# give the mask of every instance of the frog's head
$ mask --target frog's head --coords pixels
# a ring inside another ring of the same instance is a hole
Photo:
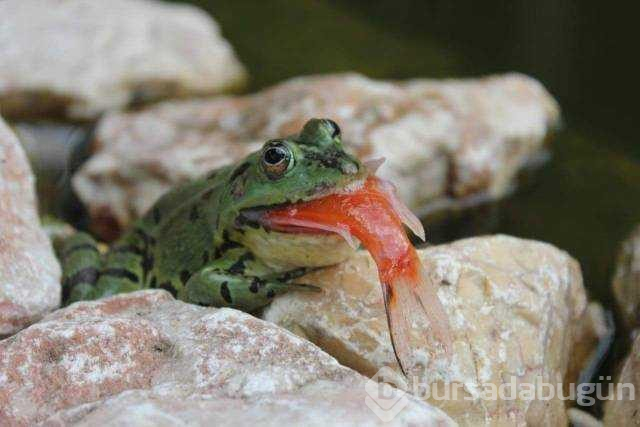
[[[261,150],[250,155],[229,172],[226,191],[219,202],[220,214],[218,230],[226,231],[248,246],[253,246],[246,240],[250,238],[268,241],[272,253],[275,249],[276,239],[292,246],[304,239],[319,239],[340,242],[336,236],[288,236],[265,229],[259,225],[259,216],[268,209],[318,198],[343,190],[348,187],[362,183],[368,174],[367,168],[355,157],[345,151],[341,139],[340,129],[334,121],[327,119],[311,119],[305,125],[299,134],[266,142]]]

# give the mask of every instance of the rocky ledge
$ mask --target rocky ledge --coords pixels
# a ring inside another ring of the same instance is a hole
[[[60,269],[46,234],[41,230],[34,187],[34,178],[24,152],[15,135],[0,117],[0,337],[14,333],[40,318],[48,312],[58,307],[60,300]]]
[[[429,387],[431,394],[424,394],[428,402],[444,410],[461,425],[529,425],[533,426],[566,425],[565,403],[556,395],[551,401],[543,398],[483,399],[490,386],[497,388],[509,382],[535,384],[537,380],[556,385],[576,381],[578,372],[593,351],[599,339],[606,331],[601,308],[588,306],[578,263],[566,253],[547,244],[504,236],[469,239],[421,250],[420,255],[435,284],[439,284],[438,294],[449,317],[454,336],[452,361],[423,339],[430,334],[424,325],[414,329],[418,352],[414,355],[423,365],[409,376],[418,379],[419,384]],[[338,266],[318,272],[301,280],[321,286],[325,292],[314,296],[292,293],[277,298],[265,312],[264,317],[312,341],[343,363],[370,377],[385,366],[399,373],[392,350],[375,264],[367,253],[361,254]],[[450,400],[437,399],[433,396],[446,396],[448,387]],[[456,384],[460,386],[456,401],[453,391]]]
[[[631,233],[621,246],[613,279],[612,289],[618,311],[624,330],[622,342],[630,341],[631,345],[629,353],[623,362],[609,392],[605,404],[605,410],[604,425],[609,426],[636,426],[640,424],[640,399],[636,394],[640,389],[640,315],[640,224]]]
[[[626,240],[622,244],[619,254],[613,281],[613,292],[621,319],[625,327],[628,331],[632,331],[640,327],[640,226],[639,224]]]
[[[150,290],[117,296],[94,302],[81,302],[51,314],[40,322],[0,342],[0,425],[32,425],[40,421],[47,426],[139,425],[170,426],[178,424],[235,426],[256,424],[269,426],[298,425],[319,426],[338,423],[342,425],[382,425],[383,421],[365,405],[367,379],[339,363],[314,345],[274,325],[235,310],[199,307],[174,300],[166,291]],[[389,387],[388,396],[402,398],[404,406],[389,425],[447,426],[456,424],[440,410]]]
[[[168,97],[218,93],[244,85],[245,72],[230,46],[222,37],[216,23],[205,13],[196,7],[151,0],[116,0],[104,1],[82,0],[7,0],[0,3],[0,109],[6,117],[28,117],[48,115],[59,115],[77,119],[92,118],[107,110]]]
[[[74,188],[88,208],[97,232],[104,238],[110,238],[144,211],[164,192],[177,183],[239,159],[257,148],[268,139],[297,132],[309,117],[330,117],[342,125],[345,143],[362,158],[386,157],[387,161],[378,173],[396,184],[404,201],[414,208],[433,210],[503,196],[513,185],[514,177],[520,168],[540,155],[545,138],[557,124],[559,117],[558,105],[537,81],[522,75],[514,74],[467,80],[414,80],[403,82],[375,81],[356,74],[343,74],[295,78],[253,95],[162,103],[139,112],[110,114],[100,121],[93,142],[93,155],[74,178]]]
[[[635,339],[629,355],[623,363],[622,368],[613,385],[610,389],[612,392],[607,398],[605,405],[605,410],[604,425],[614,427],[636,426],[640,424],[640,397],[636,395],[640,388],[640,336]]]

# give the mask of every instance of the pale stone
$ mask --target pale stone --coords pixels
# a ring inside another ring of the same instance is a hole
[[[236,310],[207,308],[176,301],[164,290],[146,290],[95,301],[77,303],[53,313],[37,323],[0,343],[0,425],[31,424],[44,421],[46,425],[175,425],[180,423],[192,425],[232,425],[292,423],[298,425],[317,425],[333,418],[345,425],[381,425],[383,421],[366,406],[366,378],[339,363],[314,345],[276,326]],[[404,408],[393,420],[392,425],[456,425],[443,412],[398,390],[389,395],[404,399]]]
[[[590,302],[584,314],[579,322],[574,326],[575,332],[574,342],[571,348],[571,355],[570,362],[565,377],[567,383],[577,384],[582,380],[588,381],[594,377],[605,355],[614,339],[615,329],[612,318],[607,316],[603,307],[599,302]],[[565,386],[565,391],[569,391]]]
[[[414,325],[415,356],[422,366],[411,372],[409,378],[442,396],[446,385],[450,391],[451,400],[438,400],[432,395],[427,401],[444,410],[461,425],[566,425],[567,421],[564,403],[556,393],[551,400],[530,399],[521,394],[515,399],[480,399],[491,395],[490,387],[508,389],[510,382],[535,384],[536,380],[562,387],[572,361],[572,350],[580,341],[597,333],[583,331],[586,316],[590,316],[578,263],[566,253],[547,244],[504,236],[473,238],[420,250],[420,257],[435,283],[439,284],[438,294],[448,315],[454,338],[452,357],[450,362],[430,339],[424,324]],[[299,280],[322,287],[324,292],[317,295],[290,294],[277,297],[264,314],[264,318],[308,338],[343,363],[369,376],[385,366],[398,370],[390,341],[375,263],[366,252],[361,252],[352,259],[338,266],[308,275]],[[458,400],[453,399],[454,388],[458,387]]]
[[[602,421],[596,418],[592,415],[586,412],[576,408],[571,408],[567,410],[567,415],[570,421],[572,427],[602,427],[603,425]]]
[[[230,398],[222,396],[194,398],[185,394],[141,391],[128,391],[106,400],[82,406],[56,414],[43,423],[43,427],[72,426],[94,426],[135,427],[141,426],[172,427],[177,425],[192,426],[217,426],[240,427],[252,425],[270,427],[295,426],[323,427],[328,426],[431,426],[436,427],[456,426],[454,422],[440,411],[432,407],[413,402],[389,421],[380,420],[364,403],[366,396],[363,387],[345,386],[328,380],[309,386],[304,386],[295,393],[267,394],[250,398]]]
[[[326,117],[334,119],[342,127],[345,144],[361,158],[386,157],[379,174],[395,183],[401,196],[410,207],[430,211],[477,200],[499,198],[511,190],[517,170],[541,154],[545,138],[559,121],[558,106],[545,89],[534,79],[518,74],[463,80],[414,80],[403,82],[375,81],[356,74],[297,77],[253,95],[165,103],[132,113],[112,113],[100,121],[94,141],[94,154],[74,178],[74,188],[88,208],[97,230],[122,228],[139,216],[163,193],[177,183],[197,176],[209,170],[238,160],[259,147],[268,139],[297,132],[310,117]]]
[[[604,414],[604,425],[614,427],[636,426],[640,424],[640,389],[640,335],[635,340],[630,353],[624,362],[622,369],[614,384],[614,392],[605,403]]]
[[[624,325],[630,332],[640,326],[640,227],[639,225],[623,243],[619,253],[613,281],[613,292],[620,315]]]
[[[0,3],[0,108],[6,116],[30,116],[48,114],[60,114],[73,118],[92,118],[104,111],[119,108],[131,103],[176,96],[216,93],[241,86],[245,79],[245,71],[212,18],[196,7],[149,0],[5,0]]]
[[[40,318],[60,304],[60,269],[49,241],[40,224],[34,187],[34,178],[24,152],[15,135],[0,117],[0,337],[14,333]]]

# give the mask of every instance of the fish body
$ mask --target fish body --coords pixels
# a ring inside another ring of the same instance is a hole
[[[433,332],[448,352],[450,348],[450,334],[446,315],[436,293],[436,289],[423,267],[416,251],[405,232],[403,224],[410,224],[416,235],[424,239],[424,231],[421,225],[396,199],[391,185],[374,176],[369,176],[360,188],[350,189],[321,198],[268,212],[263,219],[263,223],[270,228],[283,231],[292,231],[287,227],[327,230],[333,230],[342,235],[355,237],[372,256],[377,266],[394,350],[401,368],[406,373],[412,364],[412,351],[409,344],[413,319],[420,315],[426,318]]]

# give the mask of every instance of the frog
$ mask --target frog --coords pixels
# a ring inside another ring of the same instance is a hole
[[[211,171],[197,178],[180,184],[162,196],[109,247],[101,250],[100,245],[89,233],[79,232],[65,239],[59,246],[59,255],[63,269],[63,300],[67,304],[146,289],[164,289],[180,300],[198,305],[235,308],[247,312],[254,312],[266,306],[277,296],[290,291],[319,291],[314,285],[296,280],[310,271],[342,262],[352,254],[354,249],[337,235],[329,233],[295,233],[270,230],[259,222],[260,214],[273,207],[281,207],[315,199],[347,189],[362,182],[370,172],[365,164],[344,148],[340,127],[332,120],[314,118],[307,121],[298,133],[282,138],[270,139],[259,149],[239,161]]]

